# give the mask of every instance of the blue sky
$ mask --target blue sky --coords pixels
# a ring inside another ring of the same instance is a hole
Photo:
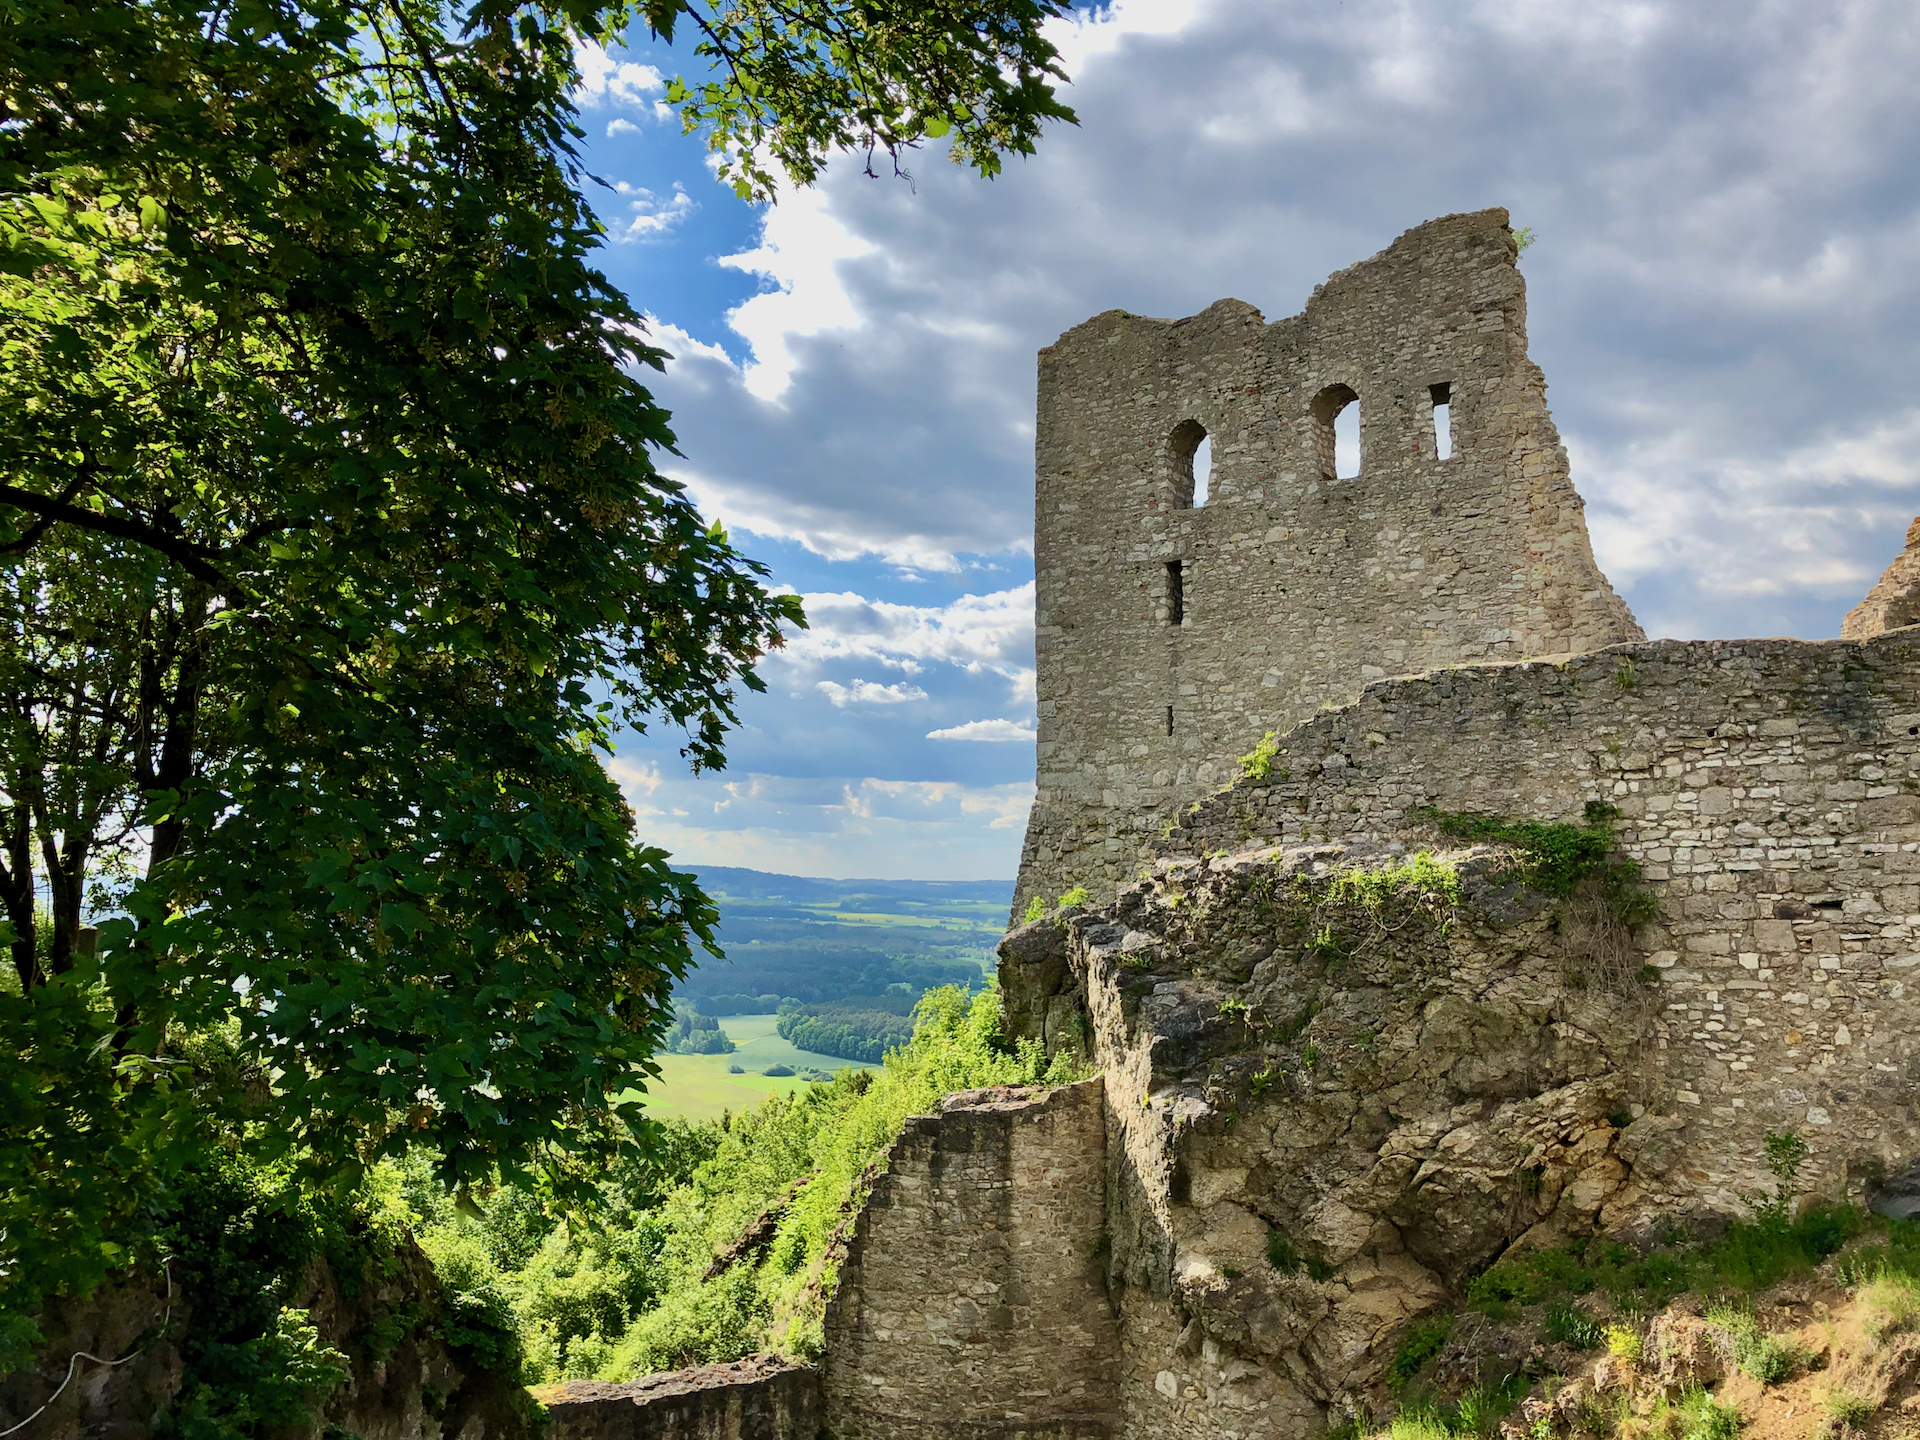
[[[1276,318],[1297,312],[1316,283],[1433,215],[1503,204],[1538,237],[1526,256],[1532,344],[1588,510],[1598,558],[1654,636],[1829,635],[1895,552],[1920,503],[1920,89],[1920,12],[1908,3],[1662,3],[1640,0],[1282,3],[1278,0],[1121,0],[1057,28],[1080,118],[990,183],[923,152],[909,184],[836,162],[818,187],[751,208],[711,180],[702,147],[659,103],[664,83],[690,58],[645,46],[592,58],[581,109],[610,237],[603,268],[648,314],[674,360],[653,388],[673,412],[682,455],[661,460],[786,585],[806,596],[815,627],[765,666],[769,693],[748,698],[724,774],[688,778],[669,735],[626,737],[613,763],[650,837],[686,861],[841,877],[1006,878],[1014,871],[1032,783],[1031,462],[1034,351],[1105,308],[1178,317],[1232,294]]]

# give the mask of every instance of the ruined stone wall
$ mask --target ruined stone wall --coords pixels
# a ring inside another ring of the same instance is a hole
[[[1046,1092],[990,1091],[951,1096],[940,1115],[909,1119],[857,1220],[827,1317],[823,1382],[825,1426],[836,1440],[909,1440],[920,1436],[1103,1440],[1118,1430],[1118,1347],[1103,1281],[1105,1126],[1101,1083],[1098,1079]]]
[[[1920,1156],[1920,840],[1920,629],[1854,642],[1756,641],[1632,644],[1565,662],[1483,666],[1371,685],[1358,702],[1285,735],[1270,774],[1195,803],[1151,850],[1146,877],[1106,908],[1017,931],[1003,947],[1002,980],[1015,1026],[1069,1044],[1083,1026],[1109,1094],[1109,1216],[1129,1435],[1299,1435],[1386,1398],[1380,1375],[1407,1320],[1448,1303],[1467,1277],[1512,1246],[1748,1210],[1743,1194],[1770,1192],[1762,1148],[1767,1130],[1795,1129],[1812,1147],[1802,1180],[1817,1192],[1858,1197]],[[1516,882],[1511,854],[1491,846],[1441,855],[1460,873],[1464,899],[1446,925],[1416,904],[1373,917],[1324,902],[1335,872],[1397,865],[1422,846],[1454,846],[1422,819],[1420,806],[1580,824],[1591,801],[1613,804],[1619,852],[1637,860],[1661,913],[1635,937],[1658,980],[1638,981],[1631,962],[1602,974],[1561,903]],[[1274,1266],[1273,1236],[1298,1267]]]
[[[819,1369],[766,1354],[731,1363],[703,1366],[622,1382],[572,1381],[537,1388],[534,1395],[548,1408],[543,1440],[817,1440],[822,1425]]]
[[[1920,1154],[1912,1106],[1920,1070],[1920,994],[1907,991],[1920,963],[1920,631],[1904,630],[1862,642],[1770,640],[1642,643],[1568,661],[1470,669],[1373,685],[1358,703],[1288,734],[1268,782],[1246,781],[1197,805],[1155,849],[1164,856],[1333,839],[1363,846],[1418,842],[1417,806],[1576,821],[1589,799],[1617,805],[1619,851],[1639,862],[1661,905],[1661,921],[1640,937],[1661,977],[1658,1034],[1647,1058],[1663,1069],[1676,1107],[1702,1135],[1725,1135],[1702,1153],[1752,1158],[1769,1123],[1807,1128],[1832,1167],[1869,1167]],[[1705,1162],[1693,1189],[1700,1203],[1727,1207],[1750,1175]]]
[[[1109,895],[1169,807],[1224,781],[1264,730],[1291,728],[1329,702],[1346,703],[1369,678],[1501,657],[1591,650],[1642,633],[1593,561],[1581,507],[1544,397],[1544,377],[1526,354],[1525,295],[1505,211],[1491,210],[1430,221],[1318,288],[1301,314],[1268,325],[1253,306],[1227,299],[1188,319],[1171,321],[1107,311],[1041,351],[1035,476],[1039,721],[1037,783],[1015,908],[1078,883]],[[1347,396],[1358,396],[1363,462],[1357,479],[1333,479],[1332,417]],[[1212,480],[1205,506],[1193,508],[1192,452],[1203,433],[1212,440]],[[1435,393],[1450,401],[1452,456],[1436,458]],[[1180,624],[1171,612],[1173,568],[1180,574]]]

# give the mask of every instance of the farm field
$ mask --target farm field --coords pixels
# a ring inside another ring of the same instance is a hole
[[[662,1078],[647,1092],[622,1098],[642,1098],[650,1115],[655,1119],[683,1118],[696,1122],[718,1119],[723,1112],[750,1109],[771,1094],[790,1094],[810,1083],[800,1077],[768,1077],[757,1072],[775,1063],[834,1072],[858,1063],[796,1048],[775,1033],[776,1015],[723,1017],[718,1023],[740,1048],[730,1055],[659,1055]],[[728,1074],[728,1065],[739,1064],[747,1074]]]

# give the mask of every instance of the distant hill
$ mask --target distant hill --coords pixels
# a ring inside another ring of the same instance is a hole
[[[678,988],[681,994],[709,1014],[771,1012],[776,997],[817,1004],[908,989],[914,997],[932,985],[962,983],[978,989],[995,964],[993,947],[1003,935],[1013,890],[1013,881],[945,881],[837,880],[775,874],[736,867],[692,866],[721,909],[719,938],[728,958],[706,961]]]

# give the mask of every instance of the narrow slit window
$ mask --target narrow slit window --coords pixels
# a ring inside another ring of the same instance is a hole
[[[1168,624],[1172,626],[1184,625],[1184,585],[1183,562],[1176,560],[1167,562],[1167,606]]]
[[[1430,386],[1435,447],[1435,459],[1445,461],[1452,457],[1452,444],[1450,414],[1450,382],[1442,382]]]
[[[1175,509],[1200,508],[1206,504],[1210,491],[1212,460],[1210,436],[1198,420],[1186,419],[1173,428],[1167,442],[1167,455]]]
[[[1166,733],[1170,737],[1174,735],[1174,707],[1170,705],[1166,707]]]
[[[1359,396],[1346,384],[1335,384],[1323,389],[1310,405],[1311,430],[1316,460],[1322,478],[1327,480],[1356,478],[1360,473]]]
[[[1356,479],[1361,473],[1360,407],[1357,402],[1348,404],[1335,416],[1334,424],[1335,479]]]

